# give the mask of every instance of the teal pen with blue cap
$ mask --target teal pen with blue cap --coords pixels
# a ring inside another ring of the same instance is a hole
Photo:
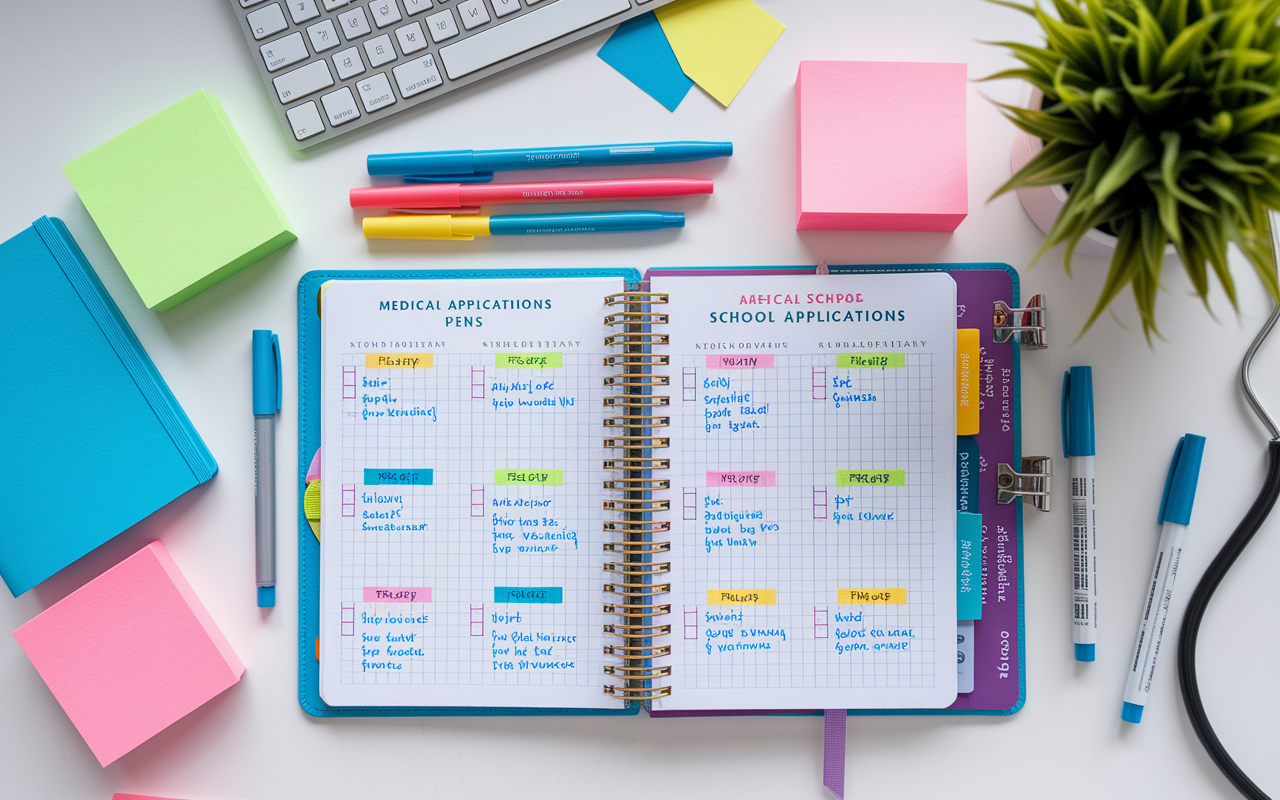
[[[1061,412],[1064,453],[1071,466],[1071,515],[1073,570],[1073,637],[1075,660],[1082,662],[1094,662],[1098,631],[1097,547],[1095,475],[1094,467],[1095,435],[1091,366],[1075,366],[1064,375]]]
[[[252,398],[254,421],[257,605],[261,608],[274,607],[276,578],[275,493],[275,419],[282,402],[282,371],[278,337],[269,330],[254,330],[252,340],[253,375]]]
[[[1194,502],[1205,442],[1204,437],[1188,433],[1177,444],[1167,477],[1157,521],[1162,527],[1156,558],[1144,601],[1144,608],[1123,696],[1122,720],[1133,723],[1140,722],[1149,695],[1179,567],[1184,541]]]

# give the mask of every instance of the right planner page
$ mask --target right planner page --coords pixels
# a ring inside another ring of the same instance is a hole
[[[651,278],[651,291],[668,295],[670,338],[670,427],[653,433],[670,437],[670,478],[668,518],[672,521],[671,575],[671,656],[670,696],[653,702],[655,711],[687,710],[946,707],[957,697],[955,524],[956,284],[947,273],[886,274]]]

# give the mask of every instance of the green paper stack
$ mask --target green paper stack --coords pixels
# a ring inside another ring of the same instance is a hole
[[[167,310],[297,238],[290,224],[216,98],[200,90],[62,167],[148,309]]]

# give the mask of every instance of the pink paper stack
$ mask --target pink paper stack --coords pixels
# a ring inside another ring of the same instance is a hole
[[[237,682],[245,668],[162,544],[155,541],[13,631],[16,639],[101,764],[108,765]]]
[[[953,231],[967,215],[966,114],[966,65],[950,63],[801,61],[797,79],[797,230]]]

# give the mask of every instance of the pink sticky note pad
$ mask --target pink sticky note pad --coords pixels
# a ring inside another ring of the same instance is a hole
[[[238,681],[245,668],[161,543],[153,542],[14,631],[14,636],[101,764],[105,767]]]
[[[801,61],[797,79],[797,230],[882,230],[953,231],[967,214],[966,113],[966,65],[953,63]]]
[[[172,798],[164,798],[152,796],[145,796],[133,794],[118,793],[114,793],[111,800],[175,800]]]

